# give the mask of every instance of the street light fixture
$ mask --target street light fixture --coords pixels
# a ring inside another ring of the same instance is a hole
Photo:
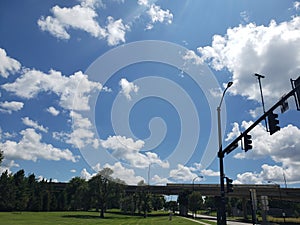
[[[221,122],[221,107],[226,91],[232,86],[233,82],[231,82],[231,81],[227,83],[227,87],[224,89],[220,103],[218,107],[217,106],[218,125],[218,133],[219,149],[218,153],[220,168],[220,189],[221,201],[219,213],[218,218],[218,225],[226,225],[226,216],[225,201],[225,197],[224,178],[225,178],[224,171],[224,167],[223,163],[224,153],[222,153],[222,141]]]
[[[199,175],[201,176],[197,176],[193,178],[192,182],[193,188],[193,193],[194,191],[194,181],[198,178],[204,179],[203,178],[203,176]]]

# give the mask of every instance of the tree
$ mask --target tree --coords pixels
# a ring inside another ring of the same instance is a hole
[[[86,209],[85,210],[88,208],[88,202],[89,200],[87,196],[88,189],[88,185],[86,181],[83,179],[79,177],[73,177],[67,185],[66,190],[67,202],[70,210]]]
[[[104,219],[104,214],[107,204],[110,189],[111,176],[113,172],[110,168],[103,168],[96,176],[92,177],[89,181],[89,186],[90,192],[95,201],[96,207],[101,209],[100,210],[100,217]]]
[[[4,152],[0,150],[0,166],[2,162],[4,157],[3,153]]]
[[[154,211],[156,211],[160,209],[162,209],[165,204],[165,199],[163,195],[152,195],[151,201],[151,205],[152,205]]]
[[[15,209],[15,186],[14,184],[12,175],[8,174],[8,171],[6,170],[7,171],[3,172],[0,178],[0,211],[10,211]]]
[[[185,190],[179,193],[177,201],[179,204],[180,215],[185,216],[187,216],[188,210],[188,199],[189,201],[188,197],[190,193],[188,190]]]
[[[149,212],[151,208],[151,196],[149,192],[149,191],[145,190],[147,189],[146,183],[145,185],[144,180],[142,180],[137,184],[138,188],[137,193],[136,192],[137,200],[137,204],[138,212],[140,215],[142,211],[145,218],[147,216],[147,212]]]
[[[201,192],[192,192],[189,196],[189,211],[190,209],[193,213],[195,218],[197,211],[198,210],[200,210],[202,208],[203,204],[203,199],[200,193]]]
[[[15,209],[21,211],[26,209],[28,201],[27,183],[25,178],[25,174],[24,170],[19,170],[18,172],[14,174],[13,178],[16,192],[15,207]]]

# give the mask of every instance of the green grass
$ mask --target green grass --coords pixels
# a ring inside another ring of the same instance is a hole
[[[194,225],[198,223],[193,222],[177,216],[173,216],[172,221],[169,221],[169,217],[167,215],[157,216],[150,216],[146,218],[139,216],[134,216],[124,215],[112,213],[106,213],[104,219],[99,218],[99,212],[0,212],[0,224],[11,225],[54,225],[91,225],[100,224],[111,225],[109,224],[118,225],[158,225],[171,224]]]

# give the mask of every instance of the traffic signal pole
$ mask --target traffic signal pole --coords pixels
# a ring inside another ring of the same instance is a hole
[[[238,147],[238,142],[242,140],[242,138],[246,139],[245,143],[247,144],[247,148],[245,148],[245,152],[252,148],[251,143],[252,143],[251,139],[251,135],[248,134],[251,130],[257,126],[262,120],[266,120],[267,117],[271,115],[276,108],[284,104],[287,99],[292,96],[297,96],[298,101],[296,104],[300,105],[300,76],[294,83],[296,87],[295,88],[292,82],[292,90],[284,96],[275,104],[251,125],[234,140],[223,150],[222,149],[221,122],[221,106],[226,90],[232,85],[232,81],[228,83],[226,88],[223,93],[220,104],[217,108],[218,124],[219,149],[218,153],[220,170],[220,205],[217,217],[218,221],[217,225],[227,225],[226,221],[225,188],[224,181],[225,177],[224,168],[224,158],[225,154],[228,154]],[[229,178],[227,178],[227,186],[231,183]]]
[[[300,89],[300,85],[299,85],[293,89],[288,93],[284,96],[267,111],[251,125],[243,132],[222,151],[222,155],[228,154],[234,150],[238,145],[238,142],[254,128],[263,120],[265,120],[267,116],[271,114],[275,109],[281,105],[290,97],[294,95],[294,93]]]

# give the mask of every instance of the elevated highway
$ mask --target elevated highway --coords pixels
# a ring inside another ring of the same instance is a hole
[[[225,195],[231,197],[245,198],[249,198],[250,194],[250,189],[255,189],[256,191],[257,197],[263,196],[267,196],[272,199],[277,199],[293,201],[300,202],[300,188],[282,188],[278,185],[252,185],[245,184],[241,185],[233,185],[234,191]],[[162,185],[150,185],[142,186],[130,185],[126,186],[125,191],[128,193],[133,193],[142,189],[146,190],[154,194],[174,195],[178,195],[181,191],[198,191],[204,196],[220,196],[220,185],[218,184],[168,184],[164,186]],[[225,188],[226,191],[226,185]]]

